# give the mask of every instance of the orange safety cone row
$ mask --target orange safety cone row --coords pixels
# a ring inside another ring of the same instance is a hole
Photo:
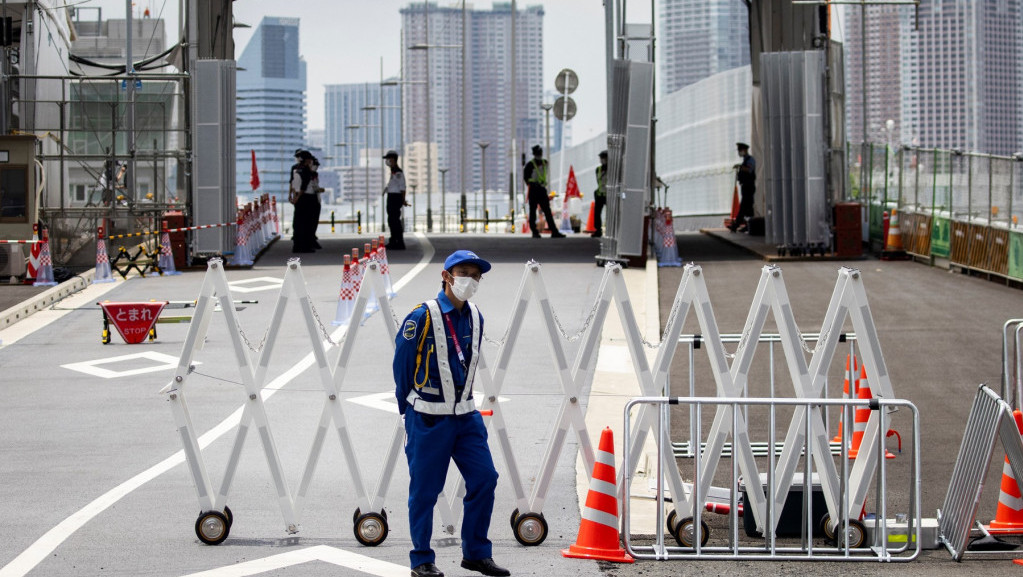
[[[48,239],[48,229],[44,227],[42,230],[42,237],[39,270],[38,268],[36,279],[32,286],[55,286],[58,284],[54,278],[52,259]]]
[[[847,354],[843,392],[843,399],[850,399],[850,383],[854,384],[852,390],[856,391],[855,384],[857,381],[858,370],[857,369],[858,362],[856,356]],[[839,422],[836,434],[831,443],[841,443],[842,431],[842,421],[840,412]]]
[[[351,256],[346,254],[343,259],[343,273],[335,319],[331,323],[336,326],[348,324],[353,311],[355,294],[351,268]]]
[[[995,519],[990,522],[989,531],[1003,534],[1008,533],[1023,534],[1023,496],[1006,455],[1004,462],[1000,490]],[[1013,411],[1013,415],[1018,431],[1023,432],[1023,413],[1018,409]]]
[[[587,221],[585,229],[584,228],[583,233],[591,234],[596,232],[594,219],[595,215],[595,201],[591,201],[591,204]]]
[[[618,529],[618,503],[617,498],[613,434],[610,428],[605,428],[602,432],[597,452],[589,489],[584,506],[576,543],[561,552],[564,557],[590,559],[618,562],[632,563],[634,559],[620,547]]]
[[[850,448],[848,452],[849,459],[856,459],[861,444],[871,412],[870,408],[864,407],[857,407],[854,413],[853,433]],[[873,398],[864,366],[860,364],[860,375],[857,386],[857,399],[869,399]],[[885,450],[885,459],[894,459],[895,455]]]

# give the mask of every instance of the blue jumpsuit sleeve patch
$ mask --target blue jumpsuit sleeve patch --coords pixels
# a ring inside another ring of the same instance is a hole
[[[407,319],[404,324],[402,333],[403,337],[407,340],[413,340],[416,335],[417,323],[413,320]]]

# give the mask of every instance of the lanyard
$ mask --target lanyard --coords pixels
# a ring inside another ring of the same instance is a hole
[[[451,334],[459,361],[464,372],[467,366],[465,357],[460,344],[459,339],[449,315],[445,314],[443,316],[447,326],[449,334]]]

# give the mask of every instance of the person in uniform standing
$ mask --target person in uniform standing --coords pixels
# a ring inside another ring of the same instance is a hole
[[[390,149],[383,157],[391,171],[391,176],[385,188],[387,218],[391,236],[389,241],[385,246],[387,250],[402,250],[406,248],[403,238],[402,208],[410,205],[406,200],[406,185],[403,171],[398,165],[398,153]]]
[[[436,501],[445,484],[449,463],[453,460],[465,481],[464,516],[461,530],[462,556],[461,567],[490,576],[508,576],[511,572],[495,564],[492,557],[492,544],[488,537],[498,475],[488,446],[486,428],[473,399],[472,390],[483,335],[483,318],[478,308],[468,300],[474,296],[482,276],[492,265],[469,250],[457,250],[446,259],[441,274],[441,289],[436,298],[420,304],[405,318],[397,335],[393,367],[395,393],[406,430],[405,450],[410,474],[409,499],[409,520],[413,547],[410,556],[413,577],[444,577],[435,564],[436,556],[430,545]]]
[[[534,239],[541,237],[536,221],[537,206],[542,210],[548,226],[551,230],[551,238],[562,238],[566,235],[557,230],[557,224],[554,220],[551,212],[547,186],[548,182],[548,167],[547,162],[543,157],[543,148],[536,144],[532,149],[534,157],[531,161],[525,164],[523,171],[523,177],[527,185],[527,195],[529,207],[529,225]]]
[[[749,153],[749,145],[739,141],[736,146],[738,154],[742,159],[741,163],[733,165],[737,172],[737,180],[740,187],[740,204],[737,217],[728,228],[733,232],[748,232],[748,218],[754,217],[754,197],[756,189],[756,161]]]
[[[318,220],[318,201],[316,192],[312,189],[312,182],[313,178],[312,165],[313,156],[307,150],[297,150],[295,154],[297,161],[291,169],[289,201],[295,206],[292,225],[293,253],[314,253],[316,248],[315,233],[315,226],[311,224],[313,220]]]
[[[602,236],[602,212],[606,204],[606,180],[607,174],[608,152],[605,150],[599,153],[600,164],[596,169],[597,188],[594,192],[594,228],[595,232],[590,235],[593,237],[598,238]]]

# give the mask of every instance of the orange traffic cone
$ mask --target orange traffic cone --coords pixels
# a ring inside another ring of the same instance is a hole
[[[92,284],[116,282],[112,276],[112,272],[108,254],[106,247],[104,232],[104,227],[101,226],[97,228],[97,244],[95,274]]]
[[[174,261],[174,257],[169,236],[167,221],[163,221],[162,226],[160,251],[158,261],[158,266],[160,274],[169,276],[182,274],[176,268]]]
[[[33,286],[55,286],[59,283],[55,282],[52,259],[48,238],[48,229],[44,227],[42,231],[42,237],[39,268],[37,274],[36,280],[33,282]]]
[[[855,383],[857,373],[857,360],[855,356],[847,354],[843,392],[843,399],[850,399],[850,381]],[[836,434],[831,443],[841,443],[842,431],[842,421],[840,412],[839,422]]]
[[[24,284],[31,285],[36,279],[39,268],[42,244],[39,240],[39,223],[33,224],[33,235],[32,240],[35,241],[30,247],[29,252],[30,254],[27,265],[27,269]]]
[[[886,239],[885,247],[880,256],[881,260],[904,260],[909,258],[904,249],[901,237],[901,232],[898,213],[897,209],[892,209]]]
[[[595,213],[595,201],[591,201],[591,204],[585,230],[583,230],[583,233],[591,234],[596,232],[594,219]]]
[[[991,521],[989,528],[991,532],[1023,534],[1023,496],[1006,455],[1004,462],[1000,491],[995,520]],[[1017,430],[1023,433],[1023,414],[1018,409],[1013,411],[1013,416],[1017,426]]]
[[[335,318],[332,324],[336,326],[348,324],[352,314],[354,306],[355,293],[351,267],[351,256],[346,254],[344,258],[342,281],[339,293],[339,298]]]
[[[618,512],[613,434],[610,428],[605,428],[602,432],[589,488],[582,515],[576,543],[561,552],[564,557],[579,558],[631,563],[635,560],[619,546],[618,521]]]
[[[733,189],[733,195],[731,212],[730,217],[731,222],[729,224],[734,224],[738,218],[740,206],[740,201],[738,191],[738,184],[736,183]]]
[[[871,409],[864,407],[858,407],[854,412],[854,416],[853,433],[851,442],[851,446],[848,452],[849,459],[855,459],[858,454],[858,450],[862,441],[870,415]],[[857,399],[869,399],[873,398],[872,392],[870,388],[864,366],[860,364],[860,375],[857,385]],[[890,452],[885,451],[885,459],[894,459],[895,455]]]

